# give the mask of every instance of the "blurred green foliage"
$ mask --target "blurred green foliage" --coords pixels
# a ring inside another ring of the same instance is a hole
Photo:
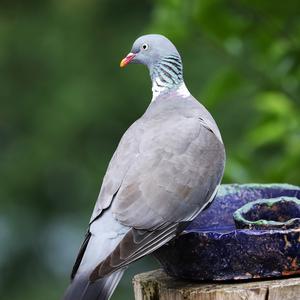
[[[185,80],[190,90],[212,113],[221,129],[227,152],[227,163],[224,182],[286,182],[300,185],[300,120],[299,116],[300,92],[300,7],[298,1],[236,0],[165,0],[157,1],[61,0],[36,1],[4,0],[0,2],[0,97],[1,101],[0,124],[0,299],[59,299],[68,282],[68,274],[82,238],[108,162],[121,136],[128,126],[143,113],[151,98],[150,82],[147,70],[140,66],[130,66],[124,70],[119,69],[118,62],[130,49],[135,38],[148,32],[166,34],[177,46],[182,55],[185,69]],[[121,284],[113,299],[132,299],[130,278],[133,273],[155,266],[152,259],[144,259],[133,267]]]

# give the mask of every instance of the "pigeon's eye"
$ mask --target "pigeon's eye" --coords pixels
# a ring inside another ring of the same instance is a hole
[[[143,51],[144,50],[147,50],[149,48],[148,44],[144,43],[142,46]]]

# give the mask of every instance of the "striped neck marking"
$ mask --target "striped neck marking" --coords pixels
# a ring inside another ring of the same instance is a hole
[[[163,58],[156,64],[152,67],[150,71],[150,75],[152,80],[152,88],[153,96],[152,101],[156,99],[160,95],[162,94],[178,88],[183,84],[185,87],[183,80],[183,69],[181,59],[178,55],[170,55]]]

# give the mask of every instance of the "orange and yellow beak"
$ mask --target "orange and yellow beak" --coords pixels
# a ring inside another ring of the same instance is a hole
[[[131,62],[136,55],[137,54],[132,53],[129,53],[120,63],[120,67],[124,67]]]

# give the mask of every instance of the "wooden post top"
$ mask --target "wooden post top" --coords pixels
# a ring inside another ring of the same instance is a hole
[[[134,290],[136,300],[242,300],[300,300],[300,277],[296,278],[291,278],[271,280],[245,282],[227,283],[212,283],[190,282],[175,279],[169,276],[162,270],[158,269],[153,271],[136,275],[133,280]]]

